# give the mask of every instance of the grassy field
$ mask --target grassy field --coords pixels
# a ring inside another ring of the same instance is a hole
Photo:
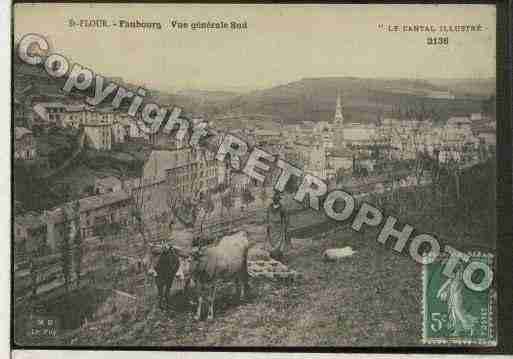
[[[309,239],[295,239],[286,264],[302,273],[302,278],[293,283],[251,279],[251,297],[241,304],[235,302],[233,286],[227,285],[220,290],[216,302],[216,320],[196,322],[193,318],[193,308],[184,304],[183,298],[174,296],[175,304],[168,313],[156,308],[154,301],[136,317],[123,322],[109,321],[88,326],[66,340],[68,344],[97,345],[202,346],[207,345],[230,346],[254,346],[341,345],[412,345],[418,343],[421,325],[421,313],[420,308],[421,292],[420,267],[406,257],[397,256],[383,247],[366,245],[372,239],[355,236],[350,230],[338,233],[323,241],[313,241]],[[325,263],[320,255],[328,247],[351,245],[357,252],[353,257],[338,263]]]

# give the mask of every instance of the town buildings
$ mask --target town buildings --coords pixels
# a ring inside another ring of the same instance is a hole
[[[326,156],[326,178],[334,178],[342,174],[346,174],[350,175],[352,173],[354,156],[354,152],[347,148],[345,149],[341,149],[329,151]]]
[[[123,189],[123,182],[119,179],[117,177],[111,176],[106,176],[108,177],[104,177],[95,179],[94,188],[94,193],[97,194],[103,194],[111,192],[115,192],[119,191]]]
[[[14,122],[15,126],[19,126],[22,127],[26,126],[26,110],[24,104],[15,96],[13,96],[12,106],[12,110],[14,119]]]
[[[344,134],[345,132],[344,146],[357,145],[366,146],[372,143],[374,138],[376,134],[376,125],[372,123],[370,124],[351,123],[344,127]]]
[[[59,244],[68,233],[68,225],[73,215],[79,216],[79,228],[82,238],[86,238],[99,235],[106,225],[126,225],[130,218],[133,199],[125,190],[121,190],[114,192],[109,192],[102,194],[82,198],[78,200],[78,213],[69,214],[69,207],[74,203],[67,203],[60,207],[43,212],[42,218],[46,222],[47,230],[47,243],[52,249],[56,249]]]
[[[36,144],[32,131],[24,127],[15,127],[15,145],[14,158],[18,160],[32,160],[36,158],[37,151]]]
[[[224,181],[231,181],[234,193],[241,193],[259,184],[251,182],[245,175],[233,175],[226,171],[224,164],[215,161],[213,152],[194,149],[176,141],[175,137],[162,132],[149,136],[141,131],[133,119],[110,109],[90,109],[85,106],[71,105],[56,102],[39,105],[43,119],[56,126],[83,129],[88,143],[92,148],[103,151],[111,151],[113,144],[132,139],[147,141],[153,148],[143,167],[141,177],[121,180],[114,177],[98,178],[94,185],[94,196],[79,199],[80,232],[85,238],[97,235],[105,225],[127,223],[136,209],[146,221],[170,212],[174,200],[195,199],[213,190]],[[240,130],[240,135],[255,145],[280,158],[285,159],[305,172],[326,180],[363,172],[370,173],[379,167],[379,162],[407,161],[416,159],[420,151],[443,163],[475,157],[462,155],[463,151],[485,145],[491,146],[495,144],[495,122],[479,113],[450,117],[446,123],[435,124],[429,119],[398,119],[387,117],[377,123],[346,123],[341,98],[338,94],[332,120],[316,122],[306,121],[299,124],[274,126],[276,128],[248,127]],[[56,248],[66,233],[69,220],[62,207],[45,212],[34,228],[46,227],[37,233],[43,233],[50,248]],[[15,159],[32,159],[36,154],[32,131],[17,126]],[[20,218],[20,238],[29,238],[32,228]]]
[[[77,201],[69,202],[55,208],[38,213],[31,212],[14,217],[15,268],[26,266],[27,261],[32,261],[42,257],[49,256],[62,252],[65,242],[70,250],[78,245],[74,236],[77,230],[83,240],[108,233],[109,226],[114,231],[127,224],[131,220],[133,199],[126,191],[122,190],[82,198]],[[79,223],[76,229],[75,223]]]
[[[307,172],[313,173],[324,179],[332,178],[338,171],[353,171],[355,167],[362,168],[367,172],[384,166],[378,166],[379,161],[413,161],[422,153],[434,158],[442,153],[440,160],[444,162],[444,158],[465,159],[476,157],[468,154],[462,156],[462,152],[477,151],[477,146],[495,146],[495,121],[481,113],[473,113],[449,117],[445,123],[436,123],[430,118],[403,118],[399,119],[388,117],[381,118],[375,123],[346,123],[340,94],[337,96],[333,120],[316,122],[305,121],[284,131],[284,142],[286,146],[286,158]],[[449,99],[452,94],[440,92],[431,94],[435,98]]]
[[[86,135],[87,143],[91,148],[101,151],[106,151],[111,150],[112,146],[112,125],[107,123],[97,123],[95,124],[91,123],[82,125]]]
[[[129,187],[137,203],[138,208],[146,218],[150,219],[168,212],[177,202],[196,199],[217,187],[223,180],[220,167],[225,166],[216,161],[213,153],[203,149],[199,150],[189,147],[184,147],[179,149],[169,150],[153,150],[146,161],[141,178],[132,180],[130,185],[124,187]]]
[[[40,215],[36,213],[27,213],[27,214],[15,217],[14,222],[14,243],[15,263],[23,262],[26,258],[27,254],[34,252],[42,254],[47,246],[47,237],[46,226]]]
[[[183,197],[193,197],[198,196],[216,188],[219,183],[218,168],[219,164],[214,158],[214,154],[210,152],[202,150],[196,150],[189,148],[184,148],[176,152],[183,152],[181,160],[175,161],[172,166],[166,167],[166,178],[170,191],[175,191]]]
[[[36,103],[33,107],[34,112],[41,118],[41,120],[49,124],[62,125],[62,121],[67,111],[67,107],[64,103],[60,102],[49,102],[47,103]]]
[[[451,100],[455,99],[455,95],[453,94],[449,91],[432,90],[428,93],[427,97],[434,99],[442,99]]]
[[[37,122],[46,126],[55,126],[63,128],[83,129],[85,133],[87,141],[87,145],[94,149],[101,151],[107,151],[111,149],[114,144],[123,143],[131,139],[144,141],[157,144],[154,137],[150,138],[137,124],[138,116],[133,117],[109,107],[93,107],[82,104],[55,102],[39,102],[34,105],[32,110],[37,118]]]

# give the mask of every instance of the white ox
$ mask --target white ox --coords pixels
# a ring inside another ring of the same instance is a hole
[[[193,279],[195,283],[198,293],[198,303],[197,312],[195,317],[198,321],[201,317],[205,292],[207,292],[209,304],[208,320],[214,319],[214,306],[216,290],[219,281],[226,280],[235,280],[239,298],[245,297],[249,288],[248,283],[247,259],[248,255],[249,245],[248,235],[246,231],[241,231],[229,236],[223,237],[219,243],[215,246],[203,248],[198,252],[193,255],[192,266]]]

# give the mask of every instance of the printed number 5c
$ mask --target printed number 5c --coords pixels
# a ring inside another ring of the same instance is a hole
[[[433,331],[436,332],[440,331],[442,328],[444,319],[442,315],[443,314],[436,312],[438,313],[432,313],[431,316],[431,324],[430,326]]]

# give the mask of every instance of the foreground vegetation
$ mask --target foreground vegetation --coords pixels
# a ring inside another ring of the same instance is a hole
[[[240,304],[234,300],[234,287],[228,283],[218,292],[217,317],[213,322],[193,320],[193,309],[181,295],[174,296],[172,308],[167,312],[157,309],[154,296],[133,316],[120,314],[109,320],[101,320],[60,338],[60,344],[88,345],[157,346],[203,346],[207,345],[226,346],[365,346],[393,345],[402,346],[420,344],[422,321],[422,267],[405,255],[400,255],[376,241],[378,231],[374,229],[356,233],[347,225],[321,224],[320,217],[307,216],[304,212],[297,212],[292,219],[293,247],[287,256],[286,265],[302,274],[302,278],[294,282],[280,282],[251,279],[251,298]],[[496,242],[490,234],[495,232],[491,202],[472,201],[472,218],[461,214],[464,203],[456,202],[443,208],[436,201],[425,201],[421,213],[417,207],[419,195],[427,200],[432,194],[433,188],[428,187],[422,190],[402,192],[401,197],[404,214],[400,221],[412,224],[420,231],[433,231],[444,244],[448,244],[460,250],[493,250]],[[357,253],[337,263],[324,262],[321,255],[326,248],[351,246]],[[388,212],[395,208],[391,203]],[[322,232],[328,228],[330,233]]]

